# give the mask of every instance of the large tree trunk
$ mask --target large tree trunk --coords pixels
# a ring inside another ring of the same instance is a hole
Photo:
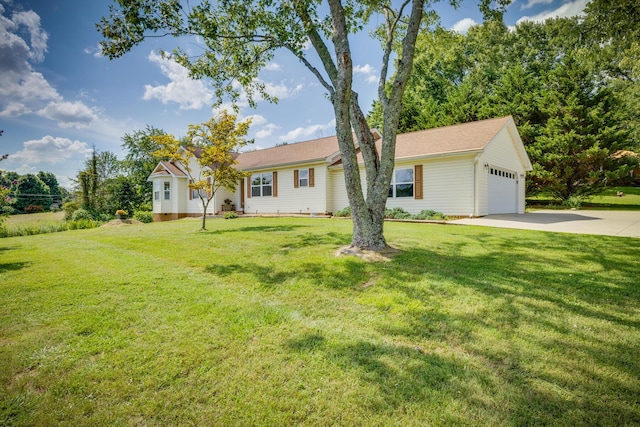
[[[340,1],[335,0],[329,1],[334,27],[332,37],[335,50],[336,64],[334,83],[335,90],[332,94],[332,102],[336,119],[336,130],[345,176],[345,183],[350,206],[353,224],[353,231],[351,247],[359,249],[381,250],[388,247],[383,234],[383,222],[384,202],[380,205],[370,206],[364,198],[361,188],[361,182],[356,149],[353,139],[351,118],[352,112],[352,101],[357,103],[357,99],[352,99],[352,62],[348,38],[348,32],[344,12]]]

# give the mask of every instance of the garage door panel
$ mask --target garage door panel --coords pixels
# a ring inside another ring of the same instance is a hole
[[[510,213],[517,213],[517,191],[518,187],[517,174],[513,171],[492,167],[488,169],[489,177],[488,181],[489,185],[488,190],[489,200],[489,214]]]

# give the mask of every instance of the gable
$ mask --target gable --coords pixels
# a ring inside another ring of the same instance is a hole
[[[182,177],[186,178],[187,177],[186,173],[175,164],[170,162],[160,162],[155,168],[149,177],[149,179],[159,176],[169,176]]]

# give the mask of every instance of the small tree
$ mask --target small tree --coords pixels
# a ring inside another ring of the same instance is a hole
[[[172,162],[180,162],[190,179],[189,189],[197,193],[203,206],[202,230],[206,230],[206,218],[208,207],[218,189],[224,187],[233,192],[236,188],[239,181],[248,175],[236,168],[237,161],[235,159],[238,150],[253,141],[244,138],[248,132],[250,124],[250,119],[236,124],[236,115],[223,111],[219,115],[204,123],[197,125],[190,125],[186,140],[187,147],[182,146],[180,141],[171,135],[155,135],[150,137],[162,147],[153,155],[169,157]]]

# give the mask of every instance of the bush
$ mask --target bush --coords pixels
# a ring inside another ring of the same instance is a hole
[[[113,215],[109,215],[108,213],[98,213],[100,214],[96,214],[92,215],[92,219],[93,219],[100,222],[108,222],[112,220],[113,220]]]
[[[96,228],[99,224],[92,219],[90,218],[80,218],[82,219],[73,220],[69,222],[68,223],[68,229],[70,230],[87,229]]]
[[[334,216],[339,217],[350,217],[351,215],[351,210],[349,206],[345,207],[345,208],[334,213]]]
[[[27,206],[24,211],[28,214],[35,213],[39,213],[44,212],[44,208],[42,206],[30,204],[30,205]]]
[[[577,196],[572,196],[562,202],[562,205],[565,207],[575,209],[580,209],[582,206],[582,198],[581,198]]]
[[[440,212],[439,212],[432,210],[422,210],[421,212],[413,216],[415,218],[413,219],[424,220],[442,220],[446,219],[446,216]]]
[[[226,219],[233,219],[238,218],[238,215],[235,213],[237,212],[230,211],[232,212],[227,212],[223,214],[223,218]]]
[[[78,208],[80,209],[75,210],[71,216],[71,220],[73,221],[86,220],[91,220],[93,219],[91,214],[86,210],[82,208]]]
[[[397,208],[389,209],[385,209],[385,212],[384,217],[390,219],[411,219],[412,215],[408,212],[406,211],[402,208],[396,207]]]
[[[72,220],[73,215],[76,210],[80,209],[80,205],[78,202],[72,201],[73,202],[68,202],[63,205],[62,209],[64,210],[65,214],[65,220],[69,221]]]
[[[153,212],[149,211],[135,211],[133,217],[134,219],[143,223],[149,223],[153,222]]]
[[[64,231],[68,230],[68,223],[64,222],[53,222],[49,223],[45,222],[33,223],[22,224],[8,228],[8,227],[0,226],[0,237],[28,236],[33,235],[50,233]]]
[[[0,215],[13,215],[18,213],[17,209],[9,205],[5,205],[7,206],[3,206],[0,210]]]

